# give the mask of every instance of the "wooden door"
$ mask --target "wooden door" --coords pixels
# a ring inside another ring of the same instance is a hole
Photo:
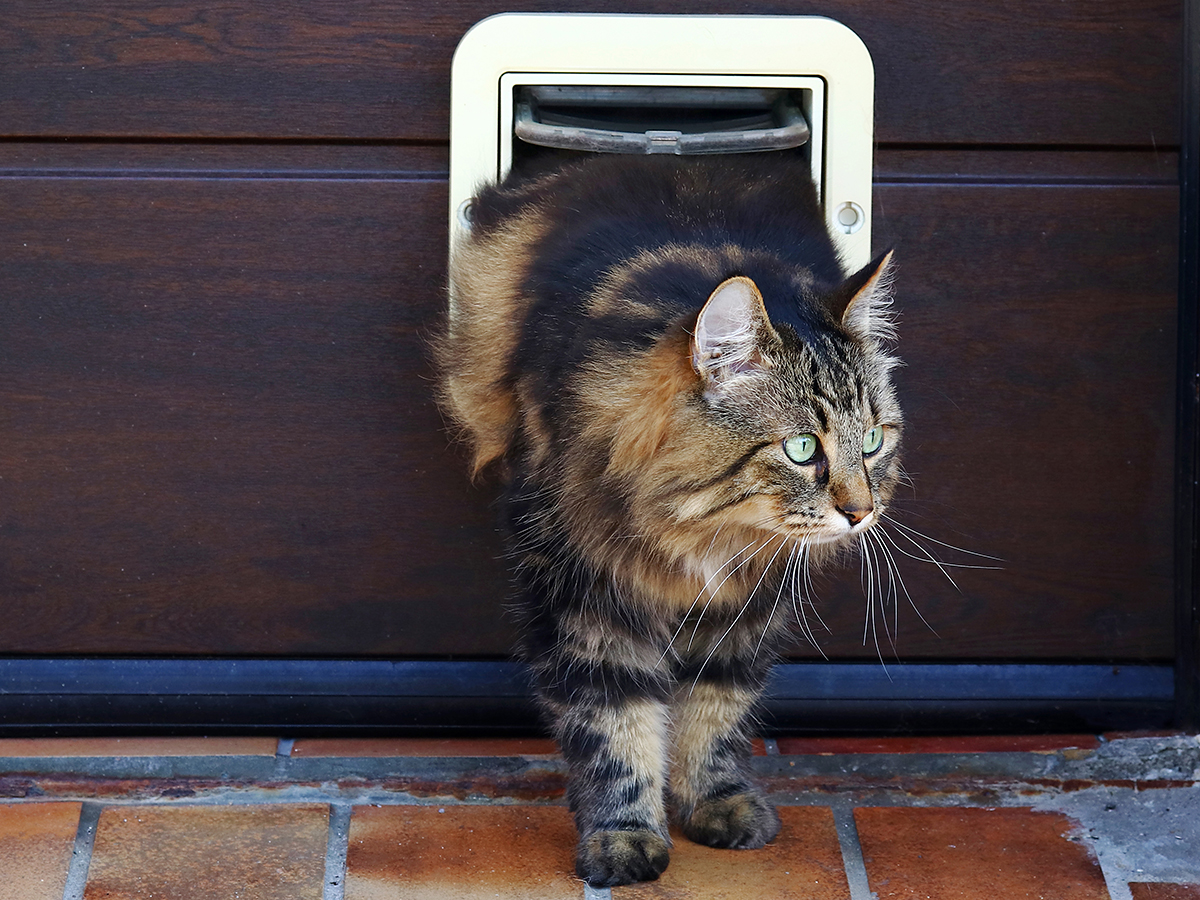
[[[504,658],[514,636],[503,611],[507,580],[487,487],[474,488],[433,404],[426,342],[443,309],[449,57],[468,26],[501,8],[476,0],[443,3],[295,2],[279,7],[195,4],[182,0],[108,0],[100,4],[12,0],[0,12],[0,550],[1,653],[10,657]],[[875,244],[897,248],[910,490],[900,501],[900,519],[934,539],[1003,559],[1002,570],[940,570],[915,558],[900,563],[915,608],[901,600],[895,634],[870,633],[857,570],[820,583],[821,652],[835,660],[991,661],[1170,664],[1174,655],[1173,576],[1178,107],[1180,4],[1004,1],[985,5],[906,0],[883,4],[753,1],[736,12],[832,15],[862,36],[877,66]],[[576,10],[677,12],[675,3],[604,1]],[[696,0],[689,12],[730,12],[722,3]],[[977,562],[932,543],[927,546],[951,562]],[[796,646],[795,659],[820,659],[816,648]]]

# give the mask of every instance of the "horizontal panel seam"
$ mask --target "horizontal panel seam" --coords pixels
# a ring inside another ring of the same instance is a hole
[[[337,171],[299,172],[283,170],[275,171],[150,170],[141,171],[119,170],[0,170],[0,180],[63,180],[146,181],[256,181],[296,180],[324,182],[447,182],[447,172],[347,172]]]
[[[0,181],[55,181],[59,180],[100,181],[276,181],[394,183],[446,183],[448,175],[444,172],[314,172],[160,171],[46,170],[0,170]],[[913,187],[948,188],[1011,188],[1053,189],[1179,188],[1176,180],[1054,180],[988,179],[971,177],[959,179],[890,178],[873,182],[876,188]]]
[[[942,177],[934,178],[915,178],[890,178],[873,181],[874,187],[892,187],[997,188],[1085,188],[1089,189],[1124,188],[1178,188],[1178,181],[1170,179],[1111,179],[1103,180],[1061,179],[1032,179],[964,177],[959,179]]]

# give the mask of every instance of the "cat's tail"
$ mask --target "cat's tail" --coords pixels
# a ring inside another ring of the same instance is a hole
[[[440,403],[473,448],[472,475],[477,478],[489,465],[506,457],[514,444],[520,424],[520,408],[513,362],[528,304],[521,289],[529,268],[531,249],[541,236],[539,217],[529,214],[514,216],[500,227],[462,239],[452,250],[450,264],[450,298],[445,329],[433,348],[440,373]]]

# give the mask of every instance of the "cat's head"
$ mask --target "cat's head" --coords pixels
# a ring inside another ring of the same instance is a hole
[[[811,545],[839,544],[869,528],[880,519],[897,481],[902,418],[888,374],[898,361],[886,351],[895,332],[888,314],[891,253],[885,254],[830,291],[804,284],[798,297],[785,299],[799,312],[772,322],[757,284],[747,276],[732,277],[717,286],[699,313],[690,339],[691,363],[700,384],[690,429],[707,444],[705,452],[719,460],[720,471],[710,473],[710,481],[680,499],[676,512],[680,519],[707,520],[791,535]]]
[[[749,254],[687,251],[686,268],[675,265],[683,252],[654,254],[626,280],[613,278],[593,305],[599,318],[621,310],[626,320],[642,314],[649,335],[660,313],[643,300],[665,285],[674,292],[681,310],[700,289],[699,300],[646,348],[592,355],[577,393],[581,430],[569,453],[555,454],[552,440],[529,444],[563,471],[562,512],[576,541],[601,559],[638,557],[638,547],[653,547],[655,560],[672,559],[703,582],[712,560],[724,563],[744,547],[763,546],[767,557],[782,545],[808,547],[813,561],[851,542],[881,519],[900,474],[897,460],[903,421],[889,375],[898,362],[887,350],[895,332],[888,316],[890,253],[839,283],[824,285],[808,270],[780,266]],[[752,565],[731,580],[754,578]],[[673,275],[660,279],[657,266]]]

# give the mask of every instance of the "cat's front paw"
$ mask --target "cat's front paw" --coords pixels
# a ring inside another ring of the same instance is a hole
[[[775,838],[780,829],[780,819],[774,807],[756,792],[746,792],[725,798],[701,801],[682,825],[683,833],[692,841],[712,847],[742,849],[760,848]]]
[[[583,838],[579,845],[576,863],[576,874],[593,887],[607,887],[657,879],[669,863],[669,845],[659,833],[647,830],[611,830],[595,832]]]

